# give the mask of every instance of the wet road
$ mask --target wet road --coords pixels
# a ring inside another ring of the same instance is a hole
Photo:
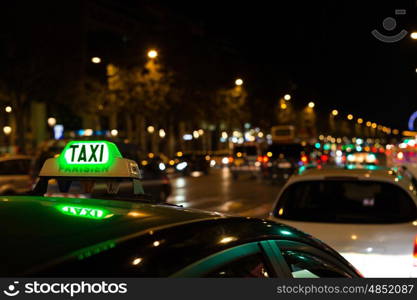
[[[211,169],[210,175],[195,177],[175,177],[171,178],[171,182],[173,189],[173,194],[169,197],[168,202],[184,206],[184,207],[215,211],[232,215],[248,216],[253,217],[266,217],[270,211],[274,201],[280,189],[280,186],[271,184],[247,177],[242,177],[237,180],[233,180],[228,169]]]

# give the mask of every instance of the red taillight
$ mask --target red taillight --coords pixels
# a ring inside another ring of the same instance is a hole
[[[328,155],[321,155],[321,159],[323,163],[326,163],[328,160]]]
[[[416,236],[414,241],[413,256],[413,263],[414,267],[417,267],[417,236]]]
[[[262,156],[258,156],[257,159],[258,162],[262,162],[263,161],[263,157]]]
[[[270,159],[266,156],[264,156],[263,155],[262,160],[263,163],[267,163],[269,160]]]
[[[164,176],[162,179],[163,184],[168,185],[170,184],[170,179],[169,178]]]

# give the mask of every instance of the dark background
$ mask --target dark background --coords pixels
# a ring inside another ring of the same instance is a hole
[[[159,49],[161,60],[174,70],[184,86],[191,90],[209,91],[233,85],[234,78],[243,77],[250,96],[249,105],[256,108],[255,117],[261,120],[267,113],[268,107],[273,106],[284,93],[291,92],[296,106],[304,106],[310,101],[314,101],[318,110],[337,109],[345,114],[350,113],[391,127],[406,128],[408,117],[417,109],[416,92],[417,43],[408,36],[398,43],[389,44],[378,41],[370,33],[375,28],[382,33],[391,34],[383,29],[382,22],[386,17],[394,17],[397,21],[396,33],[403,29],[408,31],[417,30],[416,1],[258,1],[254,2],[236,1],[103,1],[86,1],[15,1],[2,3],[0,56],[2,64],[10,63],[11,55],[23,65],[42,57],[45,75],[53,69],[65,70],[61,77],[51,76],[50,93],[38,97],[64,106],[83,74],[104,71],[95,66],[84,66],[91,56],[96,55],[108,60],[129,64],[143,60],[147,49],[154,46]],[[90,16],[86,11],[86,2],[99,9]],[[394,9],[407,9],[407,16],[394,16]],[[0,73],[4,77],[10,76],[6,67]],[[100,15],[101,8],[114,15],[110,18],[105,13]],[[33,76],[18,74],[17,78]]]

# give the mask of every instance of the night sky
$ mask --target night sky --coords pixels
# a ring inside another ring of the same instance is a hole
[[[416,1],[236,1],[146,1],[130,0],[123,1],[95,0],[118,10],[124,10],[142,22],[140,47],[144,58],[146,49],[153,46],[159,50],[161,59],[174,69],[180,77],[192,79],[186,84],[190,88],[212,91],[233,86],[236,77],[242,77],[249,92],[249,100],[266,103],[266,107],[275,107],[279,98],[286,93],[292,93],[294,106],[303,107],[310,101],[315,101],[317,110],[324,112],[338,109],[343,116],[349,114],[393,128],[406,129],[409,116],[417,109],[417,72],[417,40],[411,40],[409,34],[401,41],[391,44],[380,42],[370,34],[376,28],[383,34],[392,35],[404,29],[410,32],[417,29]],[[59,17],[59,22],[73,22],[72,12],[56,2],[31,2],[31,8],[25,10],[24,0],[15,3],[15,14],[6,14],[3,29],[14,21],[23,33],[33,22],[49,24]],[[90,54],[106,56],[99,51],[119,47],[111,41],[104,44],[88,45],[95,50]],[[398,23],[391,33],[383,29],[382,22],[386,17],[394,17]],[[407,13],[403,16],[394,16],[395,9],[406,9]],[[64,45],[65,36],[57,33],[66,50],[74,45]],[[54,31],[53,23],[49,30]],[[30,13],[37,9],[36,15]],[[261,113],[256,118],[263,118]]]
[[[385,34],[395,34],[404,29],[408,31],[417,30],[417,20],[414,1],[355,1],[267,1],[247,2],[242,1],[204,2],[177,2],[170,4],[164,4],[167,8],[194,20],[202,24],[207,36],[223,43],[230,53],[227,63],[221,66],[219,71],[226,74],[225,78],[243,77],[253,96],[274,104],[283,93],[290,92],[295,95],[295,103],[301,106],[312,100],[317,103],[317,108],[330,110],[335,108],[344,114],[352,113],[356,116],[392,127],[406,128],[409,115],[417,109],[416,92],[417,42],[410,39],[409,35],[399,42],[390,44],[380,42],[371,35],[371,30],[376,29]],[[382,21],[387,17],[394,17],[397,22],[396,28],[390,33],[383,28]],[[395,9],[407,9],[406,16],[395,16]]]

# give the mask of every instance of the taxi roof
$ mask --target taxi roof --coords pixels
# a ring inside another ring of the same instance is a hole
[[[220,214],[184,209],[180,207],[165,205],[154,205],[145,203],[95,199],[63,198],[26,196],[12,196],[8,197],[0,197],[0,220],[1,226],[4,230],[0,231],[0,239],[2,243],[0,250],[0,260],[9,261],[15,270],[21,270],[27,265],[36,265],[52,258],[56,258],[103,241],[114,239],[128,235],[134,232],[139,233],[143,231],[155,230],[162,227],[208,219],[214,219],[221,218]],[[63,206],[76,209],[83,208],[110,211],[111,217],[103,216],[103,219],[93,218],[67,213],[62,208]],[[0,274],[8,273],[6,264],[0,264]],[[38,249],[32,248],[37,244]],[[27,248],[34,249],[28,252]]]
[[[239,223],[239,237],[251,240],[260,236],[275,235],[281,235],[288,239],[288,234],[294,239],[305,240],[309,243],[315,243],[324,249],[328,249],[318,241],[312,239],[307,235],[291,227],[269,221],[240,217],[227,217],[223,215],[167,205],[157,205],[145,203],[116,201],[112,200],[64,198],[25,196],[12,196],[10,197],[0,197],[0,225],[5,230],[0,231],[0,238],[2,242],[0,249],[0,259],[7,262],[0,265],[0,275],[7,276],[35,273],[43,267],[64,261],[91,247],[112,241],[113,245],[131,239],[137,238],[178,226],[189,226],[190,230],[181,230],[181,232],[190,232],[191,238],[198,233],[193,232],[194,224],[208,222],[213,226],[218,226],[227,220]],[[225,230],[219,230],[220,235]]]

